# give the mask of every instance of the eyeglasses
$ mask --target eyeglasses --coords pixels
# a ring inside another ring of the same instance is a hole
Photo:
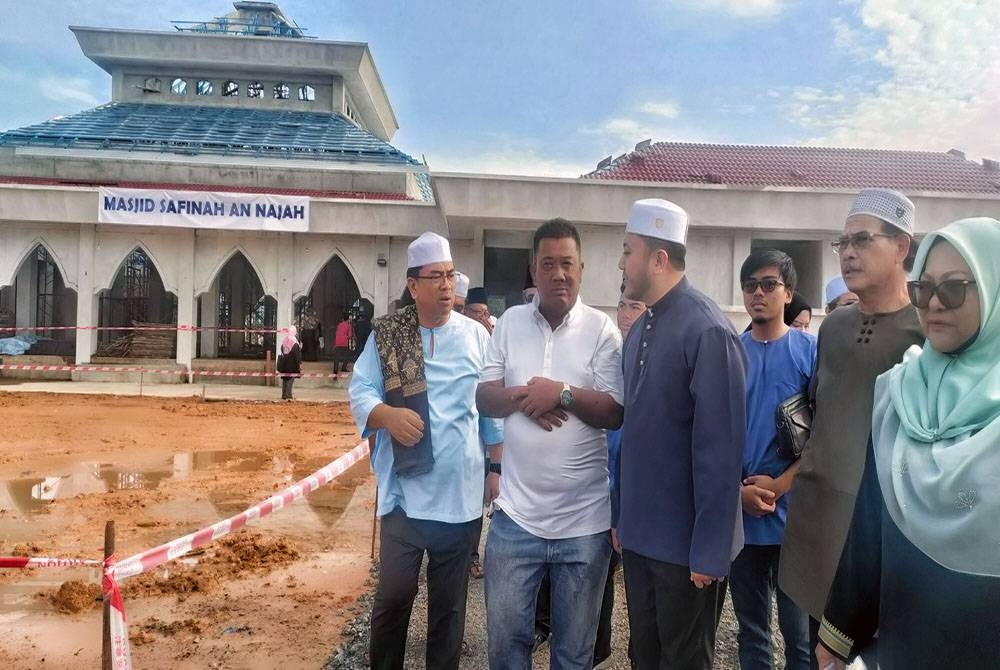
[[[758,288],[762,288],[765,293],[772,293],[780,286],[786,285],[777,279],[767,278],[759,280],[753,279],[745,280],[741,282],[741,287],[743,292],[748,295],[754,294]]]
[[[850,236],[841,237],[837,240],[830,243],[835,253],[840,254],[846,251],[849,246],[853,246],[856,250],[861,251],[867,249],[877,237],[893,238],[899,236],[895,234],[871,233],[866,231],[862,231]]]
[[[441,283],[444,280],[451,284],[455,284],[457,273],[453,270],[445,272],[433,272],[428,275],[415,275],[413,278],[429,280],[437,283]]]
[[[946,309],[955,309],[962,306],[966,300],[967,286],[976,283],[975,280],[967,280],[954,279],[942,281],[936,285],[927,281],[907,281],[907,287],[910,300],[913,305],[920,309],[927,309],[932,298],[936,294],[941,305]]]
[[[488,307],[467,307],[464,311],[465,315],[471,317],[475,318],[479,318],[488,317],[490,314]]]

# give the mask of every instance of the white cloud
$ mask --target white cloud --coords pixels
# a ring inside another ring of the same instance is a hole
[[[680,106],[673,102],[660,100],[646,102],[635,107],[633,111],[626,111],[605,120],[594,126],[585,126],[578,131],[581,135],[598,136],[617,147],[625,144],[630,149],[636,143],[645,139],[662,140],[667,139],[675,133],[677,125],[675,122],[681,114]]]
[[[788,0],[677,0],[676,4],[690,10],[725,14],[738,18],[772,18],[781,13],[789,4]]]
[[[864,0],[859,8],[860,26],[840,28],[840,45],[847,48],[860,40],[877,45],[868,51],[866,67],[887,70],[888,75],[875,84],[842,83],[828,89],[803,88],[794,90],[786,107],[789,118],[815,133],[808,143],[843,146],[945,150],[951,147],[966,149],[973,155],[1000,156],[1000,133],[996,133],[996,110],[1000,108],[1000,45],[994,37],[1000,32],[1000,3],[980,3],[970,0],[943,3],[936,0]],[[843,36],[854,30],[850,40]]]
[[[680,113],[680,109],[675,103],[669,102],[647,102],[640,107],[639,111],[646,114],[657,116],[669,119],[674,119],[678,117]]]
[[[93,94],[94,84],[91,80],[81,77],[61,77],[52,76],[44,77],[37,82],[41,93],[45,98],[57,102],[68,102],[77,103],[88,106],[95,106],[101,103],[101,99]]]

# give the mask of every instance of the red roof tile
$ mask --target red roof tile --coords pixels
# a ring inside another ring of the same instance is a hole
[[[116,181],[100,182],[62,180],[47,178],[19,176],[0,176],[0,183],[52,186],[108,187],[189,191],[284,195],[336,199],[409,201],[416,200],[405,193],[358,192],[348,191],[332,191],[301,189],[257,187],[224,185],[153,183]]]
[[[799,187],[817,189],[860,189],[868,187],[889,187],[905,192],[1000,193],[1000,168],[993,169],[966,159],[958,152],[932,152],[789,146],[721,145],[661,142],[623,156],[606,167],[585,175],[584,179],[593,179],[691,184],[716,184],[753,187]]]

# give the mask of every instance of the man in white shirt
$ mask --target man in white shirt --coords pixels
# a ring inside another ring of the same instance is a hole
[[[505,443],[500,470],[500,491],[487,538],[485,564],[490,668],[530,669],[535,604],[541,579],[547,574],[551,581],[552,667],[591,669],[602,592],[611,550],[607,444],[605,430],[619,428],[622,418],[621,336],[614,322],[604,313],[583,304],[578,297],[583,268],[579,234],[571,222],[555,218],[535,230],[533,276],[539,293],[531,304],[509,308],[500,319],[490,343],[477,392],[477,405],[484,415],[504,418]]]

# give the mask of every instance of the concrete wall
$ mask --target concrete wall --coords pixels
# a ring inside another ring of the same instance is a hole
[[[246,71],[221,73],[200,68],[177,69],[155,66],[150,68],[121,70],[113,81],[113,101],[179,105],[234,107],[249,109],[301,111],[344,114],[343,80],[339,77],[295,76],[279,77],[274,74]],[[313,86],[315,99],[311,101],[299,100],[299,88],[306,85]],[[263,90],[262,98],[248,98],[248,85],[252,82],[260,83]],[[225,81],[235,81],[238,85],[238,96],[222,96]],[[289,89],[288,99],[274,99],[274,86],[284,83]],[[186,90],[182,96],[172,91],[172,82],[178,78],[186,81]],[[210,95],[198,95],[198,83],[202,80],[211,82],[213,90]],[[148,90],[147,85],[152,77],[159,80],[159,91]]]
[[[389,141],[399,127],[386,92],[366,44],[277,37],[253,37],[213,34],[121,30],[71,26],[84,54],[112,75],[114,100],[125,93],[125,71],[132,73],[154,68],[183,73],[192,72],[214,73],[218,78],[244,74],[273,80],[309,77],[326,78],[341,77],[354,100],[365,126],[379,137]]]
[[[189,158],[165,156],[149,153],[131,153],[116,156],[114,152],[100,151],[83,152],[37,151],[22,149],[18,151],[8,147],[0,147],[0,171],[5,175],[93,183],[136,182],[140,183],[199,184],[266,189],[291,189],[374,193],[407,194],[409,176],[407,169],[377,169],[355,166],[339,162],[325,162],[313,160],[275,159],[272,165],[258,159],[198,156]]]

